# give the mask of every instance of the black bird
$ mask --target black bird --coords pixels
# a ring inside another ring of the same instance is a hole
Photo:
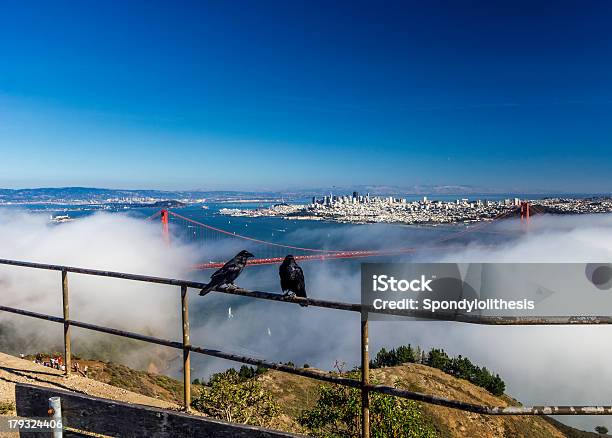
[[[230,285],[236,287],[233,283],[240,274],[247,263],[248,258],[254,257],[254,255],[246,250],[242,250],[233,258],[227,262],[219,269],[211,275],[211,281],[200,291],[200,295],[204,295],[217,288],[224,285]]]
[[[297,295],[298,297],[307,298],[304,276],[302,269],[296,262],[294,256],[290,255],[287,255],[279,268],[279,273],[282,292],[289,291],[285,294]],[[300,303],[301,306],[306,307],[308,303]]]

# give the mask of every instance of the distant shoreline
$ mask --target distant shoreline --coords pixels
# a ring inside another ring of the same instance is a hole
[[[275,217],[287,220],[300,220],[323,221],[348,224],[374,224],[379,223],[428,226],[434,226],[460,224],[466,225],[491,221],[509,216],[518,215],[523,202],[530,204],[530,216],[541,214],[563,215],[568,214],[599,214],[612,213],[612,198],[556,198],[537,200],[506,199],[502,201],[470,201],[466,199],[451,201],[431,201],[424,197],[422,201],[409,202],[405,199],[385,198],[370,198],[342,196],[318,201],[308,204],[277,204],[271,207],[254,209],[226,208],[219,209],[219,214],[224,216],[257,218],[264,217]]]

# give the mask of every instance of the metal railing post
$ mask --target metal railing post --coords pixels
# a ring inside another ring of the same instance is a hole
[[[190,365],[190,334],[188,310],[188,301],[187,286],[183,285],[181,287],[181,300],[182,318],[183,350],[183,355],[184,399],[184,406],[186,411],[190,411],[191,397],[191,388]]]
[[[62,438],[63,436],[62,412],[61,405],[61,400],[59,396],[55,396],[48,399],[48,413],[52,422],[53,422],[52,435],[53,438]]]
[[[0,311],[64,324],[66,375],[71,371],[70,327],[74,326],[83,329],[127,338],[183,350],[184,382],[184,399],[186,411],[190,409],[191,394],[190,351],[211,357],[263,367],[361,390],[361,435],[365,438],[370,437],[369,392],[383,394],[484,415],[501,415],[506,416],[529,415],[612,415],[612,405],[492,406],[475,404],[419,392],[411,391],[383,385],[371,385],[369,377],[369,349],[368,312],[374,311],[371,307],[363,305],[314,299],[308,299],[308,305],[361,313],[361,380],[333,375],[328,373],[297,368],[284,364],[191,345],[190,340],[188,310],[188,287],[200,289],[207,284],[191,281],[55,265],[0,259],[0,265],[20,266],[29,268],[62,271],[63,317],[0,305]],[[182,328],[183,341],[168,340],[69,319],[68,272],[105,277],[127,279],[157,284],[163,284],[181,287]],[[505,325],[612,325],[612,316],[577,315],[573,316],[523,317],[489,317],[459,318],[454,315],[452,319],[429,317],[438,320],[446,320],[474,324]],[[217,292],[275,301],[288,301],[277,293],[253,291],[237,288]],[[425,317],[421,314],[408,312],[410,316]],[[392,314],[402,315],[403,310]]]
[[[361,367],[362,371],[361,380],[361,396],[362,400],[361,419],[361,434],[362,438],[369,438],[370,434],[369,409],[369,393],[368,389],[369,381],[369,343],[368,326],[367,313],[364,320],[362,316],[361,327]]]
[[[69,317],[69,301],[68,282],[67,271],[62,269],[62,284],[63,306],[64,332],[64,353],[65,375],[69,376],[71,372],[71,345]]]

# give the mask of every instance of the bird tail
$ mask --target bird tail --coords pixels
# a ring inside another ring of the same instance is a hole
[[[216,285],[212,281],[209,283],[202,289],[201,290],[199,294],[201,296],[203,296],[207,294],[214,289]]]
[[[299,297],[303,299],[305,301],[300,300],[299,305],[302,307],[308,307],[308,302],[306,302],[307,298],[306,293],[305,295],[305,291],[303,295],[300,294]]]

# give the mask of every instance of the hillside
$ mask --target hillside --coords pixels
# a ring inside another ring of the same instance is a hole
[[[111,385],[89,378],[74,374],[67,380],[61,371],[34,363],[30,360],[22,359],[2,353],[0,353],[0,415],[14,415],[15,389],[15,384],[24,383],[78,392],[99,397],[168,409],[179,410],[180,406],[172,401],[173,397],[152,397],[147,394],[146,385],[139,386],[136,391],[130,391],[125,388]],[[124,374],[125,379],[132,374]],[[153,376],[151,381],[155,381],[157,377]]]
[[[485,416],[437,406],[422,404],[424,411],[435,426],[441,438],[506,438],[513,437],[538,438],[593,438],[601,436],[595,433],[581,431],[562,424],[546,417],[520,416]],[[406,383],[397,385],[412,390],[468,402],[500,406],[517,405],[516,401],[508,396],[496,397],[485,390],[464,380],[455,378],[439,370],[420,364],[406,364],[399,366],[371,370],[371,377],[382,384],[393,386],[399,381]],[[306,378],[275,371],[270,371],[260,377],[279,402],[284,413],[294,417],[303,407],[311,407],[316,402],[319,383]]]
[[[5,382],[12,378],[15,382],[26,377],[29,384],[40,380],[42,371],[49,371],[45,385],[61,384],[75,390],[105,397],[124,399],[129,396],[134,402],[176,409],[182,398],[182,385],[180,381],[167,377],[136,370],[114,363],[79,359],[80,364],[89,366],[89,379],[76,375],[67,380],[62,379],[59,372],[33,363],[0,353],[0,372],[7,373],[9,369],[22,369],[16,376],[2,376]],[[485,416],[432,405],[423,404],[422,408],[425,415],[435,427],[441,438],[501,438],[518,437],[541,438],[595,438],[601,436],[594,433],[580,431],[545,417],[518,416],[501,417]],[[397,385],[404,388],[468,402],[492,405],[517,405],[516,401],[508,396],[496,397],[485,390],[466,381],[455,378],[439,370],[420,364],[405,364],[398,366],[371,370],[372,379],[390,386]],[[266,389],[271,392],[281,408],[282,414],[274,426],[290,431],[305,433],[294,418],[304,409],[312,408],[317,401],[319,382],[309,379],[276,371],[269,371],[258,377]],[[0,401],[10,401],[10,388],[1,387],[0,392]],[[194,385],[194,394],[201,389],[198,385]]]
[[[179,404],[183,403],[183,386],[182,382],[166,376],[133,369],[117,363],[80,359],[79,363],[81,367],[89,366],[88,377],[95,380],[144,395],[150,397]]]

